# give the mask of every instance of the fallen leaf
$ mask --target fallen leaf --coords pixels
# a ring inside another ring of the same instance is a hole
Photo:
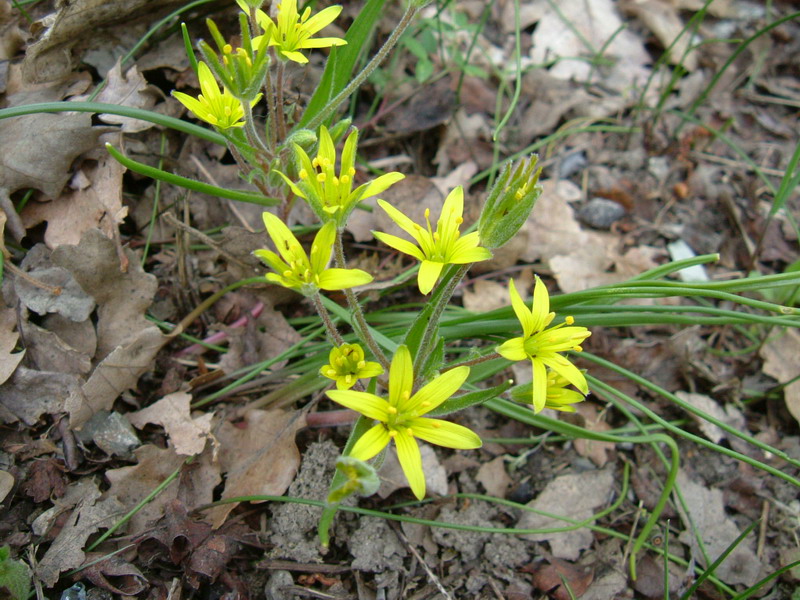
[[[465,289],[463,296],[463,304],[465,308],[473,312],[481,313],[486,312],[509,305],[508,286],[493,280],[479,280],[474,283],[471,289]]]
[[[22,329],[30,362],[39,370],[79,375],[86,375],[92,370],[91,355],[78,351],[53,332],[38,326],[29,320],[23,320]],[[92,325],[88,320],[83,322]]]
[[[800,380],[794,381],[800,371],[797,362],[797,358],[800,354],[800,333],[795,329],[787,328],[776,336],[771,338],[761,346],[759,353],[764,360],[763,372],[774,378],[780,383],[785,383],[792,381],[783,389],[786,406],[793,417],[800,423]]]
[[[52,259],[55,264],[69,270],[84,291],[91,295],[98,304],[97,342],[98,346],[96,359],[103,359],[116,348],[141,336],[143,331],[153,327],[144,314],[152,303],[157,287],[156,277],[142,270],[139,257],[129,249],[124,250],[129,263],[127,272],[121,272],[119,259],[113,242],[96,229],[90,229],[82,237],[78,245],[63,245],[53,250]]]
[[[190,405],[192,400],[191,394],[183,392],[176,392],[165,397],[153,404],[139,411],[128,414],[129,421],[140,430],[148,423],[158,424],[164,427],[172,445],[177,453],[188,456],[199,454],[203,451],[207,440],[211,437],[211,422],[214,416],[214,412],[202,413],[197,418],[192,418]]]
[[[588,519],[601,507],[608,503],[613,488],[614,476],[611,469],[600,470],[559,476],[548,484],[538,497],[527,504],[530,508],[580,521]],[[534,541],[548,541],[554,556],[569,560],[576,560],[583,549],[590,547],[594,539],[594,534],[585,527],[576,530],[556,533],[525,534],[525,538]],[[534,529],[546,529],[570,526],[566,521],[525,511],[517,523],[517,528]]]
[[[222,499],[250,495],[280,495],[284,493],[292,481],[300,463],[300,455],[294,440],[296,432],[306,424],[302,413],[277,410],[250,410],[245,415],[240,428],[228,422],[223,423],[216,434],[221,446],[219,461],[226,478]],[[208,514],[215,529],[219,528],[236,505],[232,503],[213,508]]]
[[[101,528],[109,528],[123,513],[123,507],[117,499],[112,497],[100,498],[101,493],[93,479],[83,478],[79,483],[70,487],[81,494],[74,509],[58,535],[36,567],[35,574],[46,586],[51,587],[56,584],[62,571],[75,568],[83,564],[85,557],[83,549],[89,537]]]
[[[588,402],[582,402],[575,405],[576,413],[562,413],[561,418],[565,421],[595,432],[605,432],[611,429],[610,425],[603,419],[604,413],[598,410],[597,406]],[[603,467],[608,461],[615,449],[615,443],[578,438],[573,441],[576,450],[581,456],[588,457],[597,467]]]
[[[684,25],[673,3],[662,0],[627,0],[620,3],[621,10],[631,13],[643,23],[656,37],[664,49],[671,64],[679,64],[688,71],[694,71],[698,64],[698,57],[696,52],[690,49],[691,44],[695,43],[691,34],[684,35]]]
[[[74,375],[61,373],[36,371],[20,366],[3,386],[0,395],[0,420],[6,423],[22,422],[29,426],[34,426],[43,414],[56,414],[64,411],[69,402],[79,402],[82,397],[81,380]]]
[[[17,323],[16,310],[9,308],[0,308],[0,386],[9,379],[25,355],[25,350],[14,353],[19,335],[15,330]]]
[[[2,503],[5,499],[14,486],[15,482],[14,476],[6,470],[0,470],[0,503]]]
[[[568,600],[581,597],[593,581],[594,573],[591,568],[578,566],[552,556],[548,561],[549,563],[535,570],[533,576],[533,582],[537,589],[556,600]]]
[[[64,244],[78,245],[84,233],[93,228],[100,228],[107,237],[113,238],[115,231],[127,215],[127,208],[122,205],[122,176],[127,169],[108,155],[104,155],[95,165],[83,168],[88,185],[66,192],[55,199],[45,202],[29,202],[21,214],[25,228],[29,229],[44,221],[48,223],[44,238],[48,247],[53,248]]]
[[[745,430],[745,420],[743,415],[733,404],[726,404],[724,407],[707,395],[680,391],[676,391],[675,395],[682,400],[728,425],[743,431]],[[697,424],[702,433],[713,442],[718,443],[728,437],[727,433],[716,425],[692,413],[688,413]]]
[[[715,488],[708,488],[691,480],[684,471],[680,471],[677,478],[684,501],[676,506],[686,528],[679,536],[679,540],[691,548],[693,557],[703,566],[707,565],[703,553],[698,550],[695,534],[703,541],[705,552],[710,561],[715,561],[741,533],[734,520],[727,515],[722,491]],[[729,585],[744,584],[750,587],[759,580],[762,567],[761,562],[753,550],[755,532],[752,533],[739,544],[715,570],[715,576]],[[684,510],[684,505],[688,510],[688,515]]]
[[[86,555],[82,576],[86,578],[97,587],[115,594],[127,596],[134,596],[147,589],[147,581],[143,574],[132,564],[119,555],[115,555],[105,558],[106,553],[90,553]]]
[[[123,76],[119,58],[107,75],[105,84],[100,93],[93,101],[96,102],[136,108],[147,110],[152,109],[156,101],[155,94],[139,71],[137,65],[131,66]],[[110,114],[99,114],[99,119],[108,124],[121,125],[122,132],[135,133],[144,131],[154,126],[151,122],[133,118]],[[72,97],[72,101],[89,101],[89,95]]]
[[[129,511],[160,485],[185,462],[185,457],[180,456],[171,448],[162,449],[150,444],[139,447],[134,452],[137,459],[136,465],[113,469],[106,471],[106,477],[111,485],[105,497],[113,497]],[[176,478],[157,496],[133,515],[127,526],[127,531],[131,534],[139,534],[146,530],[151,524],[163,516],[166,507],[177,497],[179,483]]]
[[[483,464],[479,467],[475,480],[482,484],[488,495],[499,498],[505,498],[508,488],[512,481],[507,472],[503,456],[499,456],[490,461]]]
[[[64,495],[66,488],[64,477],[64,470],[62,465],[54,459],[35,460],[30,468],[27,480],[23,484],[22,488],[25,493],[32,498],[35,503],[42,503],[51,498],[57,498]]]

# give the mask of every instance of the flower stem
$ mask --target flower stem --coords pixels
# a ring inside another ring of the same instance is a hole
[[[240,103],[244,111],[245,121],[245,133],[249,143],[257,150],[268,156],[272,155],[271,154],[264,142],[258,134],[255,127],[252,109],[249,102],[244,102]]]
[[[306,127],[314,131],[354,92],[385,59],[396,44],[402,34],[410,24],[418,11],[416,6],[410,4],[397,26],[381,48],[370,61],[341,92],[334,97],[322,110],[309,121]]]
[[[284,83],[285,65],[284,61],[278,60],[276,79],[276,97],[277,111],[276,111],[278,135],[280,140],[282,141],[286,139],[286,128],[283,105],[284,105],[283,89]]]
[[[314,306],[322,320],[332,341],[337,347],[344,344],[344,340],[333,322],[330,315],[324,306],[318,292],[311,296]]]
[[[442,288],[435,293],[438,297],[428,318],[427,324],[424,333],[414,360],[414,372],[417,378],[421,376],[426,362],[432,351],[435,344],[435,335],[438,330],[439,320],[445,308],[449,302],[456,288],[470,268],[471,264],[465,264],[460,266],[454,275],[446,281],[441,282]],[[415,387],[421,382],[416,380]]]
[[[387,358],[369,331],[369,327],[355,293],[352,289],[345,289],[344,291],[350,310],[354,317],[357,325],[356,332],[369,348],[383,368],[388,371],[390,364]],[[346,269],[346,263],[341,233],[337,228],[334,246],[334,258],[336,266],[342,269]]]
[[[265,95],[267,100],[269,119],[269,133],[270,143],[273,148],[277,146],[277,131],[275,126],[277,117],[276,101],[273,92],[272,79],[270,69],[267,69],[264,84]],[[275,55],[273,51],[270,56],[274,60]]]
[[[469,366],[469,367],[501,357],[501,355],[496,352],[491,352],[491,353],[461,362],[451,366],[445,370],[448,371],[458,367]]]

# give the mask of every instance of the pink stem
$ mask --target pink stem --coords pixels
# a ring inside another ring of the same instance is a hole
[[[256,319],[263,312],[264,306],[263,302],[258,302],[249,313],[233,322],[229,327],[234,328],[244,327],[250,319]],[[185,356],[204,353],[208,348],[199,343],[195,343],[185,348],[176,353],[176,357],[180,358]],[[203,342],[207,344],[214,344],[224,340],[228,337],[228,331],[219,331],[205,338]]]

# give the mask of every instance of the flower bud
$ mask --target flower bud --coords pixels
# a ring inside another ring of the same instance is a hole
[[[374,468],[367,463],[349,456],[340,456],[336,462],[336,470],[346,477],[345,481],[338,487],[330,491],[327,501],[331,503],[338,503],[354,493],[364,497],[374,495],[380,486],[380,480]]]
[[[513,164],[507,164],[492,188],[484,205],[479,222],[480,244],[489,249],[499,248],[507,243],[523,226],[543,189],[537,184],[542,168],[536,169],[538,156],[534,154]]]

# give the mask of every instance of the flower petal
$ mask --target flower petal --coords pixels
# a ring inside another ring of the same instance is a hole
[[[296,62],[300,64],[304,64],[308,63],[308,59],[300,52],[292,51],[281,50],[280,52],[282,56],[289,60]]]
[[[318,285],[321,289],[329,291],[350,289],[351,288],[369,283],[373,280],[373,276],[363,270],[357,269],[348,269],[330,268],[325,270],[320,274]]]
[[[436,408],[453,395],[462,385],[470,373],[470,367],[462,366],[447,371],[435,378],[415,393],[407,402],[402,403],[397,407],[402,412],[418,409],[418,414],[422,415]]]
[[[343,7],[340,5],[335,5],[324,9],[310,18],[304,23],[300,27],[310,35],[316,33],[334,21],[341,12]]]
[[[335,164],[336,158],[335,146],[327,128],[324,126],[320,126],[317,158],[322,160],[327,159],[329,160],[331,164]]]
[[[359,369],[357,373],[358,378],[362,378],[367,379],[382,374],[384,370],[380,363],[370,361],[366,362],[365,366]]]
[[[444,447],[456,449],[474,449],[482,446],[482,439],[470,429],[457,424],[442,420],[427,418],[413,419],[409,424],[412,428],[415,436],[428,442]]]
[[[381,193],[397,182],[405,178],[404,174],[397,172],[390,172],[356,188],[357,197],[359,201],[366,199]]]
[[[418,274],[418,284],[420,292],[425,295],[429,294],[438,280],[445,263],[426,260],[422,260]]]
[[[545,328],[550,319],[548,319],[550,311],[549,304],[549,294],[546,286],[538,276],[536,276],[536,282],[534,287],[532,311],[533,321],[533,331],[539,331]]]
[[[402,400],[405,392],[410,397],[413,384],[413,365],[408,346],[402,345],[397,348],[390,365],[389,384],[389,404],[394,407],[398,407]]]
[[[532,397],[533,406],[536,413],[540,412],[546,406],[547,384],[547,374],[545,364],[540,359],[532,359],[533,370]]]
[[[512,278],[509,283],[509,293],[513,309],[522,326],[524,337],[528,337],[532,335],[535,330],[536,323],[531,310],[527,306],[521,297],[517,290]]]
[[[263,212],[262,216],[267,232],[275,245],[278,252],[287,263],[292,261],[296,258],[292,251],[301,246],[297,239],[280,218],[273,214],[268,212]]]
[[[266,249],[258,249],[253,252],[253,254],[268,266],[278,273],[282,275],[285,271],[290,270],[289,266],[283,261],[280,258],[276,253]]]
[[[546,353],[538,356],[539,360],[568,381],[584,394],[588,394],[588,386],[583,372],[576,367],[566,358],[558,354],[552,353]]]
[[[307,49],[322,48],[326,47],[341,46],[348,44],[344,39],[333,37],[328,37],[326,38],[314,38],[306,40],[298,44],[298,48]]]
[[[304,198],[302,199],[307,199],[307,195],[287,176],[283,173],[276,170],[278,174],[290,188],[293,193],[299,197]]]
[[[378,199],[377,203],[398,226],[415,239],[416,242],[421,245],[419,234],[419,226],[412,221],[411,219],[382,199]]]
[[[372,231],[373,235],[380,241],[396,250],[414,257],[418,260],[424,260],[424,255],[419,248],[409,241],[387,233]]]
[[[397,446],[397,453],[399,461],[409,483],[410,488],[419,501],[425,497],[425,478],[422,464],[421,455],[418,444],[414,438],[403,429],[398,429],[395,438],[395,442]]]
[[[354,445],[349,455],[359,460],[366,461],[373,457],[383,450],[389,443],[391,439],[387,430],[383,424],[379,424],[374,426],[362,435]]]
[[[524,347],[524,338],[519,337],[508,340],[496,348],[496,352],[508,360],[513,361],[520,361],[529,358],[529,356]]]
[[[322,274],[329,262],[331,257],[331,253],[336,235],[336,225],[334,221],[329,221],[320,228],[315,237],[310,254],[310,261],[312,272],[318,275]]]
[[[370,393],[355,391],[348,391],[330,390],[325,393],[330,399],[345,407],[360,413],[367,417],[384,422],[388,420],[388,403],[382,398]]]

